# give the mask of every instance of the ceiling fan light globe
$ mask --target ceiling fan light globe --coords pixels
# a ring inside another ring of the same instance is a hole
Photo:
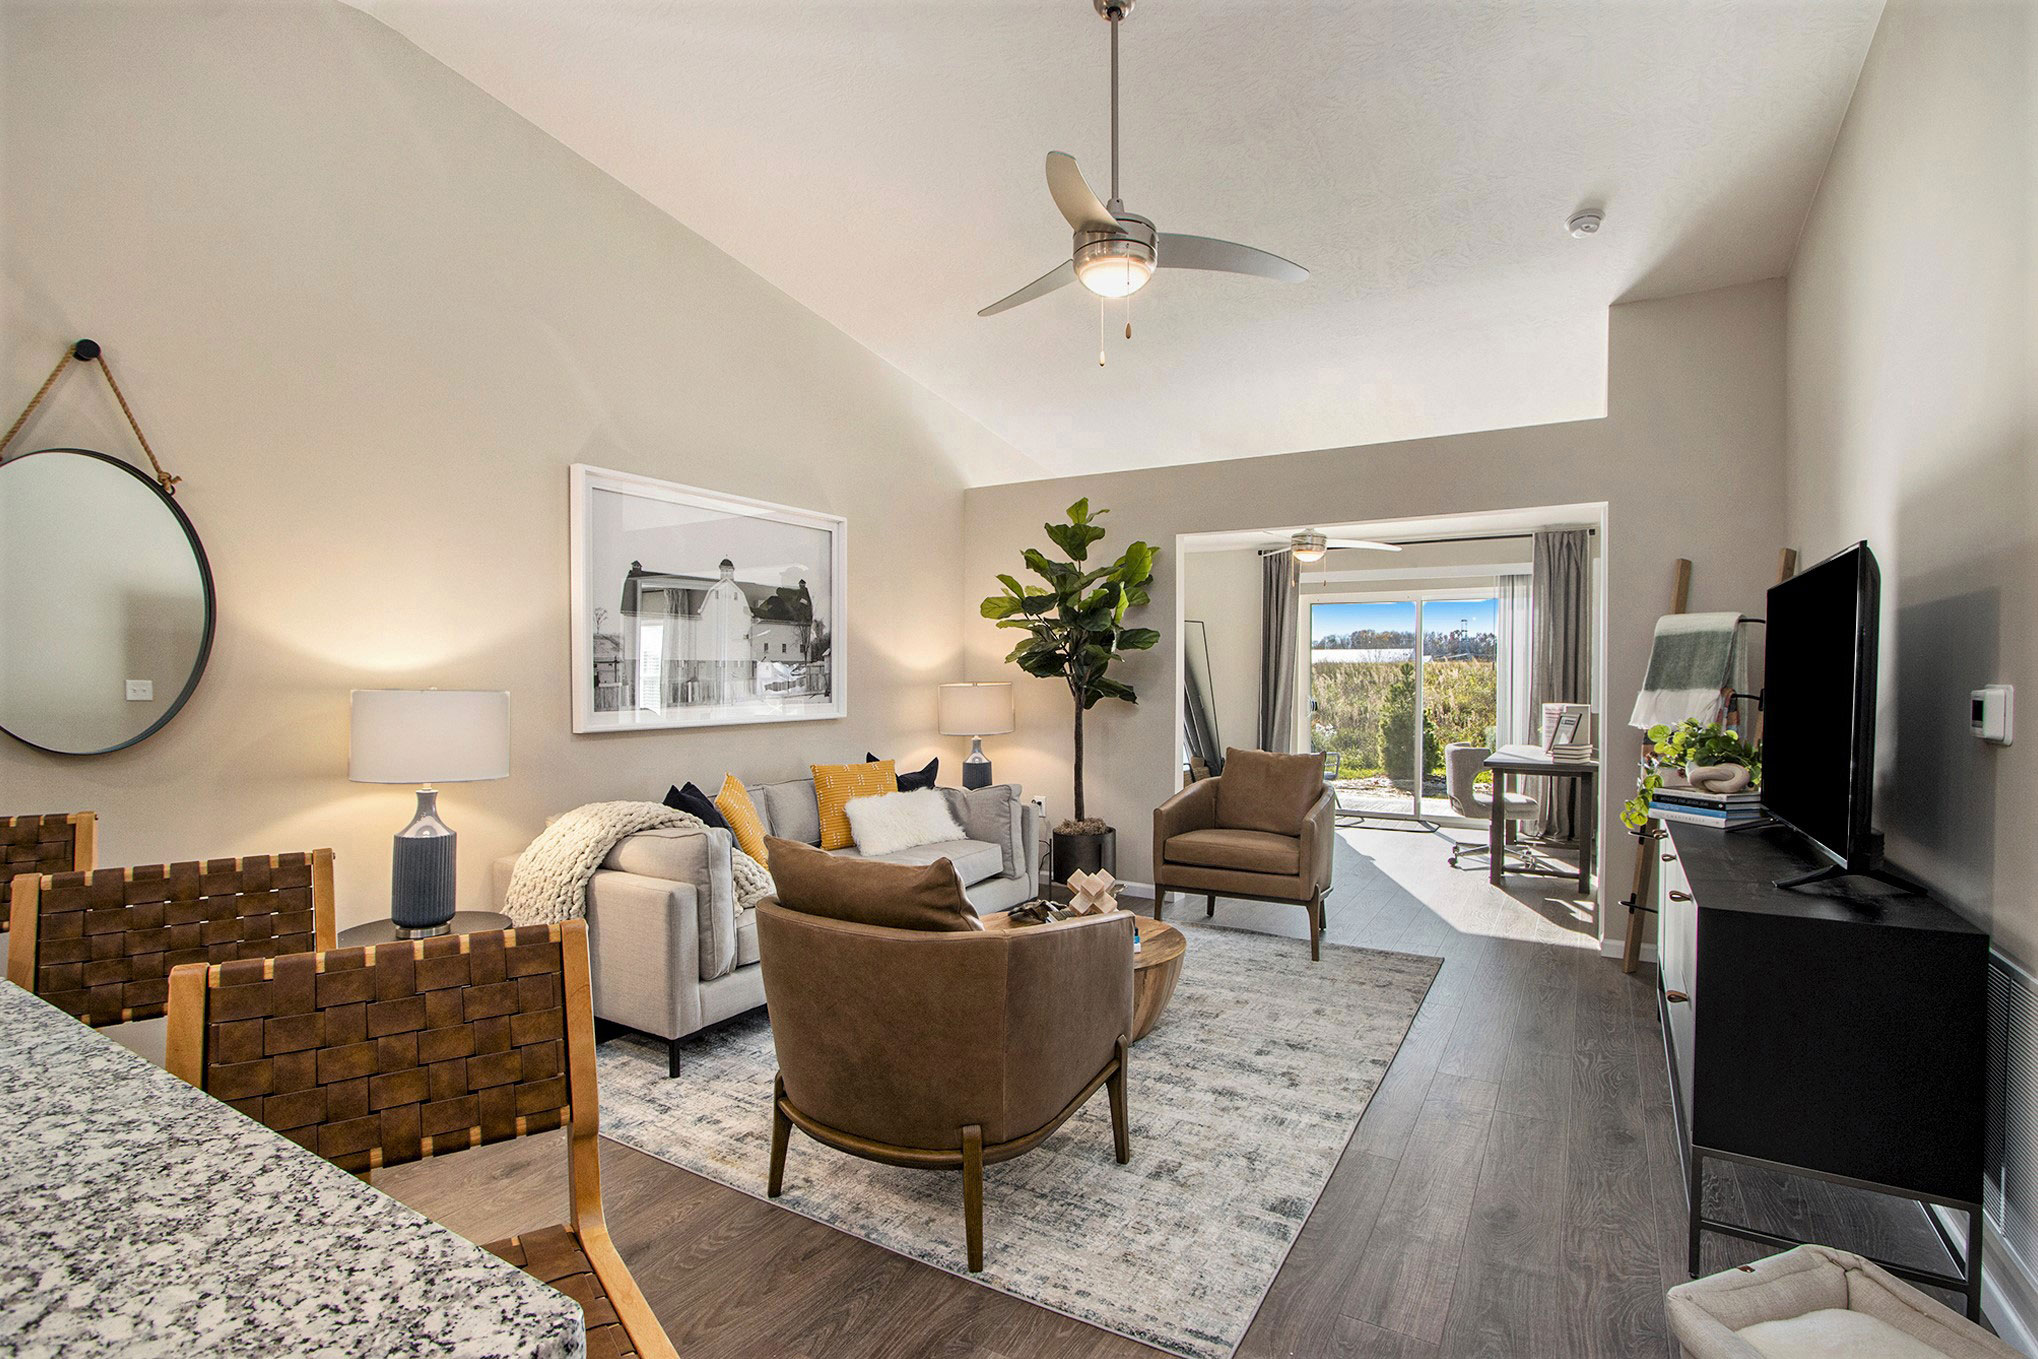
[[[1152,276],[1154,266],[1150,260],[1129,252],[1093,255],[1076,261],[1077,277],[1084,287],[1099,297],[1110,299],[1127,297],[1143,288]]]
[[[1291,538],[1291,551],[1294,558],[1298,563],[1311,564],[1321,561],[1327,553],[1328,545],[1326,536],[1319,533],[1305,532],[1294,534]]]

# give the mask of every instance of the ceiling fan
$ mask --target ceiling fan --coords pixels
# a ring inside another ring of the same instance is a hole
[[[1353,549],[1398,552],[1402,550],[1399,545],[1376,540],[1333,538],[1314,530],[1304,530],[1285,535],[1285,543],[1260,549],[1260,556],[1266,556],[1285,551],[1291,552],[1298,563],[1310,564],[1319,561],[1332,549]]]
[[[1070,155],[1051,151],[1046,159],[1047,186],[1059,210],[1074,230],[1072,257],[1030,284],[977,312],[980,317],[992,316],[1076,282],[1102,298],[1125,298],[1145,286],[1158,266],[1253,275],[1288,282],[1303,282],[1309,271],[1272,253],[1236,243],[1200,236],[1158,232],[1150,219],[1126,211],[1119,192],[1118,80],[1118,28],[1133,8],[1134,0],[1092,0],[1096,10],[1111,26],[1111,196],[1108,203],[1098,200]]]

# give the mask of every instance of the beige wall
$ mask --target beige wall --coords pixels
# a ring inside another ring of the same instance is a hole
[[[373,20],[336,4],[64,5],[10,2],[3,10],[5,390],[25,396],[77,335],[101,340],[207,546],[222,610],[210,671],[188,707],[164,732],[131,751],[90,760],[52,759],[0,738],[0,811],[98,809],[105,864],[334,845],[343,925],[386,912],[389,839],[410,813],[408,790],[346,783],[348,689],[379,686],[499,687],[512,692],[513,775],[506,781],[449,788],[442,808],[461,835],[462,905],[482,905],[489,857],[520,848],[549,813],[596,798],[659,796],[673,779],[791,775],[812,760],[964,753],[933,735],[933,685],[959,677],[961,479],[952,455],[1010,456],[1009,448]],[[566,467],[579,460],[848,516],[851,717],[706,733],[568,735]],[[77,443],[139,457],[93,374],[73,370],[20,446]]]
[[[1208,628],[1213,693],[1212,702],[1220,742],[1229,748],[1257,746],[1260,674],[1263,573],[1257,550],[1248,549],[1188,554],[1182,560],[1184,618],[1203,618]],[[1147,701],[1168,702],[1166,695],[1156,694]]]
[[[1790,273],[1788,296],[1788,533],[1811,560],[1866,538],[1882,564],[1884,601],[1876,805],[1892,859],[1952,897],[2027,965],[2038,965],[2038,837],[2032,836],[2033,788],[2038,786],[2038,693],[2033,636],[2038,627],[2038,417],[2032,404],[2038,389],[2038,131],[2038,8],[2023,0],[1890,0]],[[1985,747],[1966,730],[1967,693],[1989,681],[2021,686],[2024,730],[2011,748]]]
[[[1139,706],[1105,702],[1091,713],[1087,778],[1093,810],[1118,826],[1121,877],[1150,879],[1150,812],[1173,787],[1176,534],[1321,522],[1339,523],[1604,500],[1610,508],[1605,548],[1609,587],[1609,778],[1602,787],[1603,823],[1625,796],[1639,741],[1623,724],[1646,665],[1653,621],[1666,608],[1672,562],[1681,555],[1696,561],[1692,608],[1759,611],[1782,539],[1783,285],[1772,281],[1679,298],[1619,305],[1610,310],[1609,414],[1601,420],[1221,463],[971,489],[965,496],[965,563],[971,582],[990,582],[997,571],[1017,569],[1020,550],[1041,540],[1040,525],[1080,495],[1110,509],[1108,547],[1140,536],[1164,548],[1147,621],[1167,632],[1160,647],[1133,660],[1123,673],[1143,694]],[[1018,678],[1019,731],[1000,741],[1000,770],[1047,797],[1054,817],[1068,814],[1069,715],[1066,694],[1057,685]],[[1005,648],[989,623],[965,624],[970,674],[989,678]],[[1614,871],[1602,877],[1602,901],[1624,894],[1629,863],[1623,847]]]

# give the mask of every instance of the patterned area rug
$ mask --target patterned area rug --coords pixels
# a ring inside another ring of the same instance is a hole
[[[1107,1102],[1102,1090],[1039,1149],[985,1170],[985,1271],[966,1275],[960,1173],[901,1170],[853,1158],[793,1132],[780,1205],[904,1255],[1182,1356],[1231,1357],[1417,1013],[1441,960],[1325,944],[1316,965],[1301,941],[1189,923],[1183,973],[1169,1008],[1151,1034],[1133,1048],[1128,1079],[1133,1162],[1121,1167],[1113,1159]],[[768,1022],[759,1012],[689,1043],[681,1078],[667,1080],[664,1045],[630,1035],[601,1045],[599,1064],[603,1133],[617,1141],[752,1195],[765,1194],[775,1061]]]

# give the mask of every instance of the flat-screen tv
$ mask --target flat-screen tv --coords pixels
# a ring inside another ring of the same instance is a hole
[[[1763,706],[1762,799],[1765,812],[1800,832],[1844,871],[1865,874],[1880,868],[1880,847],[1872,822],[1879,614],[1879,568],[1865,541],[1813,566],[1768,591]]]

